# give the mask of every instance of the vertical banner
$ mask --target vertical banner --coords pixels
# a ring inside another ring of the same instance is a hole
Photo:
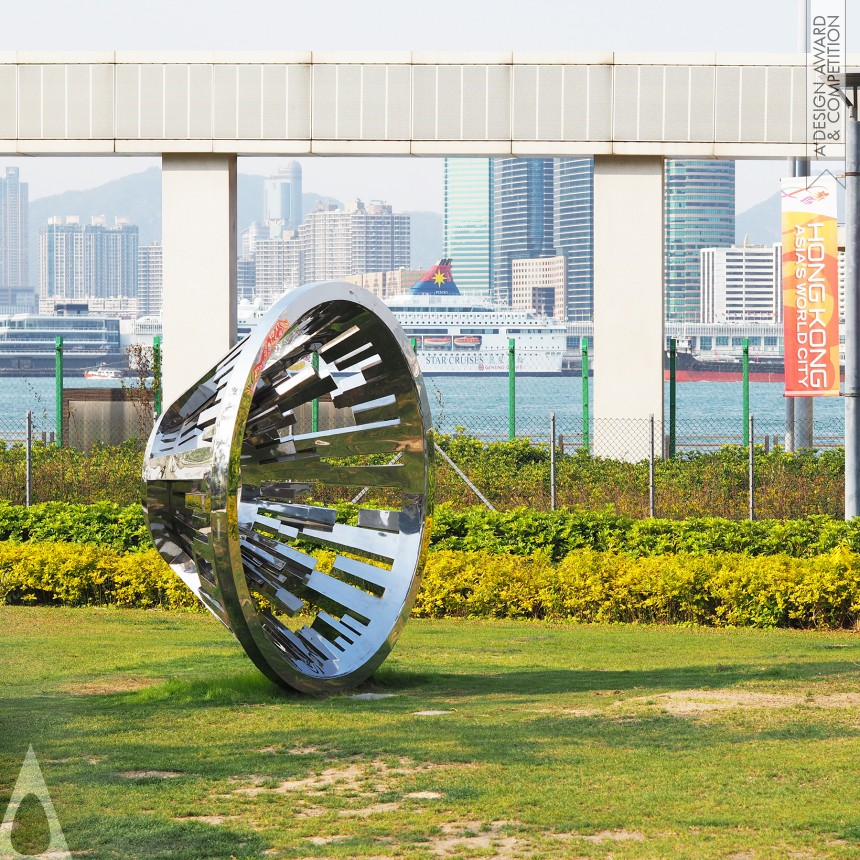
[[[826,174],[815,178],[805,177],[781,179],[782,223],[782,272],[784,319],[785,396],[838,396],[840,385],[836,183],[833,176]]]

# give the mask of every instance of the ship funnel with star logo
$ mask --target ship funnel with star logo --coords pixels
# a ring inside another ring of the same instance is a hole
[[[410,293],[420,295],[435,295],[448,296],[461,294],[453,278],[451,270],[452,258],[442,258],[436,264],[426,271],[418,281],[411,287]]]
[[[430,408],[417,360],[402,329],[386,306],[369,292],[343,282],[308,284],[283,296],[244,340],[162,414],[148,442],[143,469],[143,494],[149,527],[159,553],[202,602],[235,636],[257,667],[275,682],[301,691],[319,693],[350,688],[365,679],[385,660],[407,619],[418,588],[430,533],[432,444]]]

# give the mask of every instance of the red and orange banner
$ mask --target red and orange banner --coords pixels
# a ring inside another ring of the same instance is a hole
[[[836,182],[831,175],[804,177],[781,179],[782,221],[782,271],[784,326],[785,396],[838,396],[840,385]]]

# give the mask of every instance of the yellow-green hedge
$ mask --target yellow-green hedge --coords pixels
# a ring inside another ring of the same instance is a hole
[[[153,549],[132,553],[120,553],[104,548],[68,543],[1,542],[0,547],[0,602],[79,605],[113,605],[127,607],[156,607],[176,609],[197,606],[196,598]]]
[[[860,555],[839,548],[826,555],[799,559],[785,555],[752,557],[741,554],[688,555],[679,554],[634,558],[624,554],[583,550],[571,553],[555,566],[542,554],[520,557],[474,552],[439,551],[430,555],[413,615],[428,617],[453,617],[537,618],[589,622],[691,622],[714,625],[826,627],[855,626],[860,612]]]
[[[729,553],[708,555],[674,554],[636,558],[625,554],[584,550],[573,552],[554,565],[545,553],[524,557],[477,552],[441,551],[430,554],[413,614],[420,617],[538,618],[556,621],[692,623],[736,626],[832,628],[857,626],[860,615],[860,555],[841,548],[813,558],[796,558],[785,555],[757,556]],[[0,602],[181,608],[197,606],[195,598],[153,550],[124,554],[95,547],[64,543],[0,543]],[[324,554],[319,566],[328,570],[332,554]]]

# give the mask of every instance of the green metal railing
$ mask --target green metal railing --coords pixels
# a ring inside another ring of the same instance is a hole
[[[581,362],[582,384],[582,431],[583,449],[586,454],[590,453],[590,426],[589,403],[589,361],[588,342],[587,338],[581,338]]]
[[[675,338],[671,338],[669,350],[669,432],[668,455],[669,459],[674,459],[676,455],[676,387],[677,383],[676,376],[677,344]]]
[[[63,441],[63,376],[64,372],[63,349],[63,337],[57,336],[55,342],[55,407],[56,411],[55,418],[56,427],[55,432],[56,434],[55,443],[57,447],[62,447]]]
[[[154,414],[156,418],[160,416],[162,411],[162,399],[163,395],[162,378],[162,351],[161,347],[162,339],[162,335],[156,335],[153,340],[153,406]]]
[[[515,340],[509,337],[508,348],[509,395],[509,439],[512,440],[516,437],[516,374],[515,351]]]

